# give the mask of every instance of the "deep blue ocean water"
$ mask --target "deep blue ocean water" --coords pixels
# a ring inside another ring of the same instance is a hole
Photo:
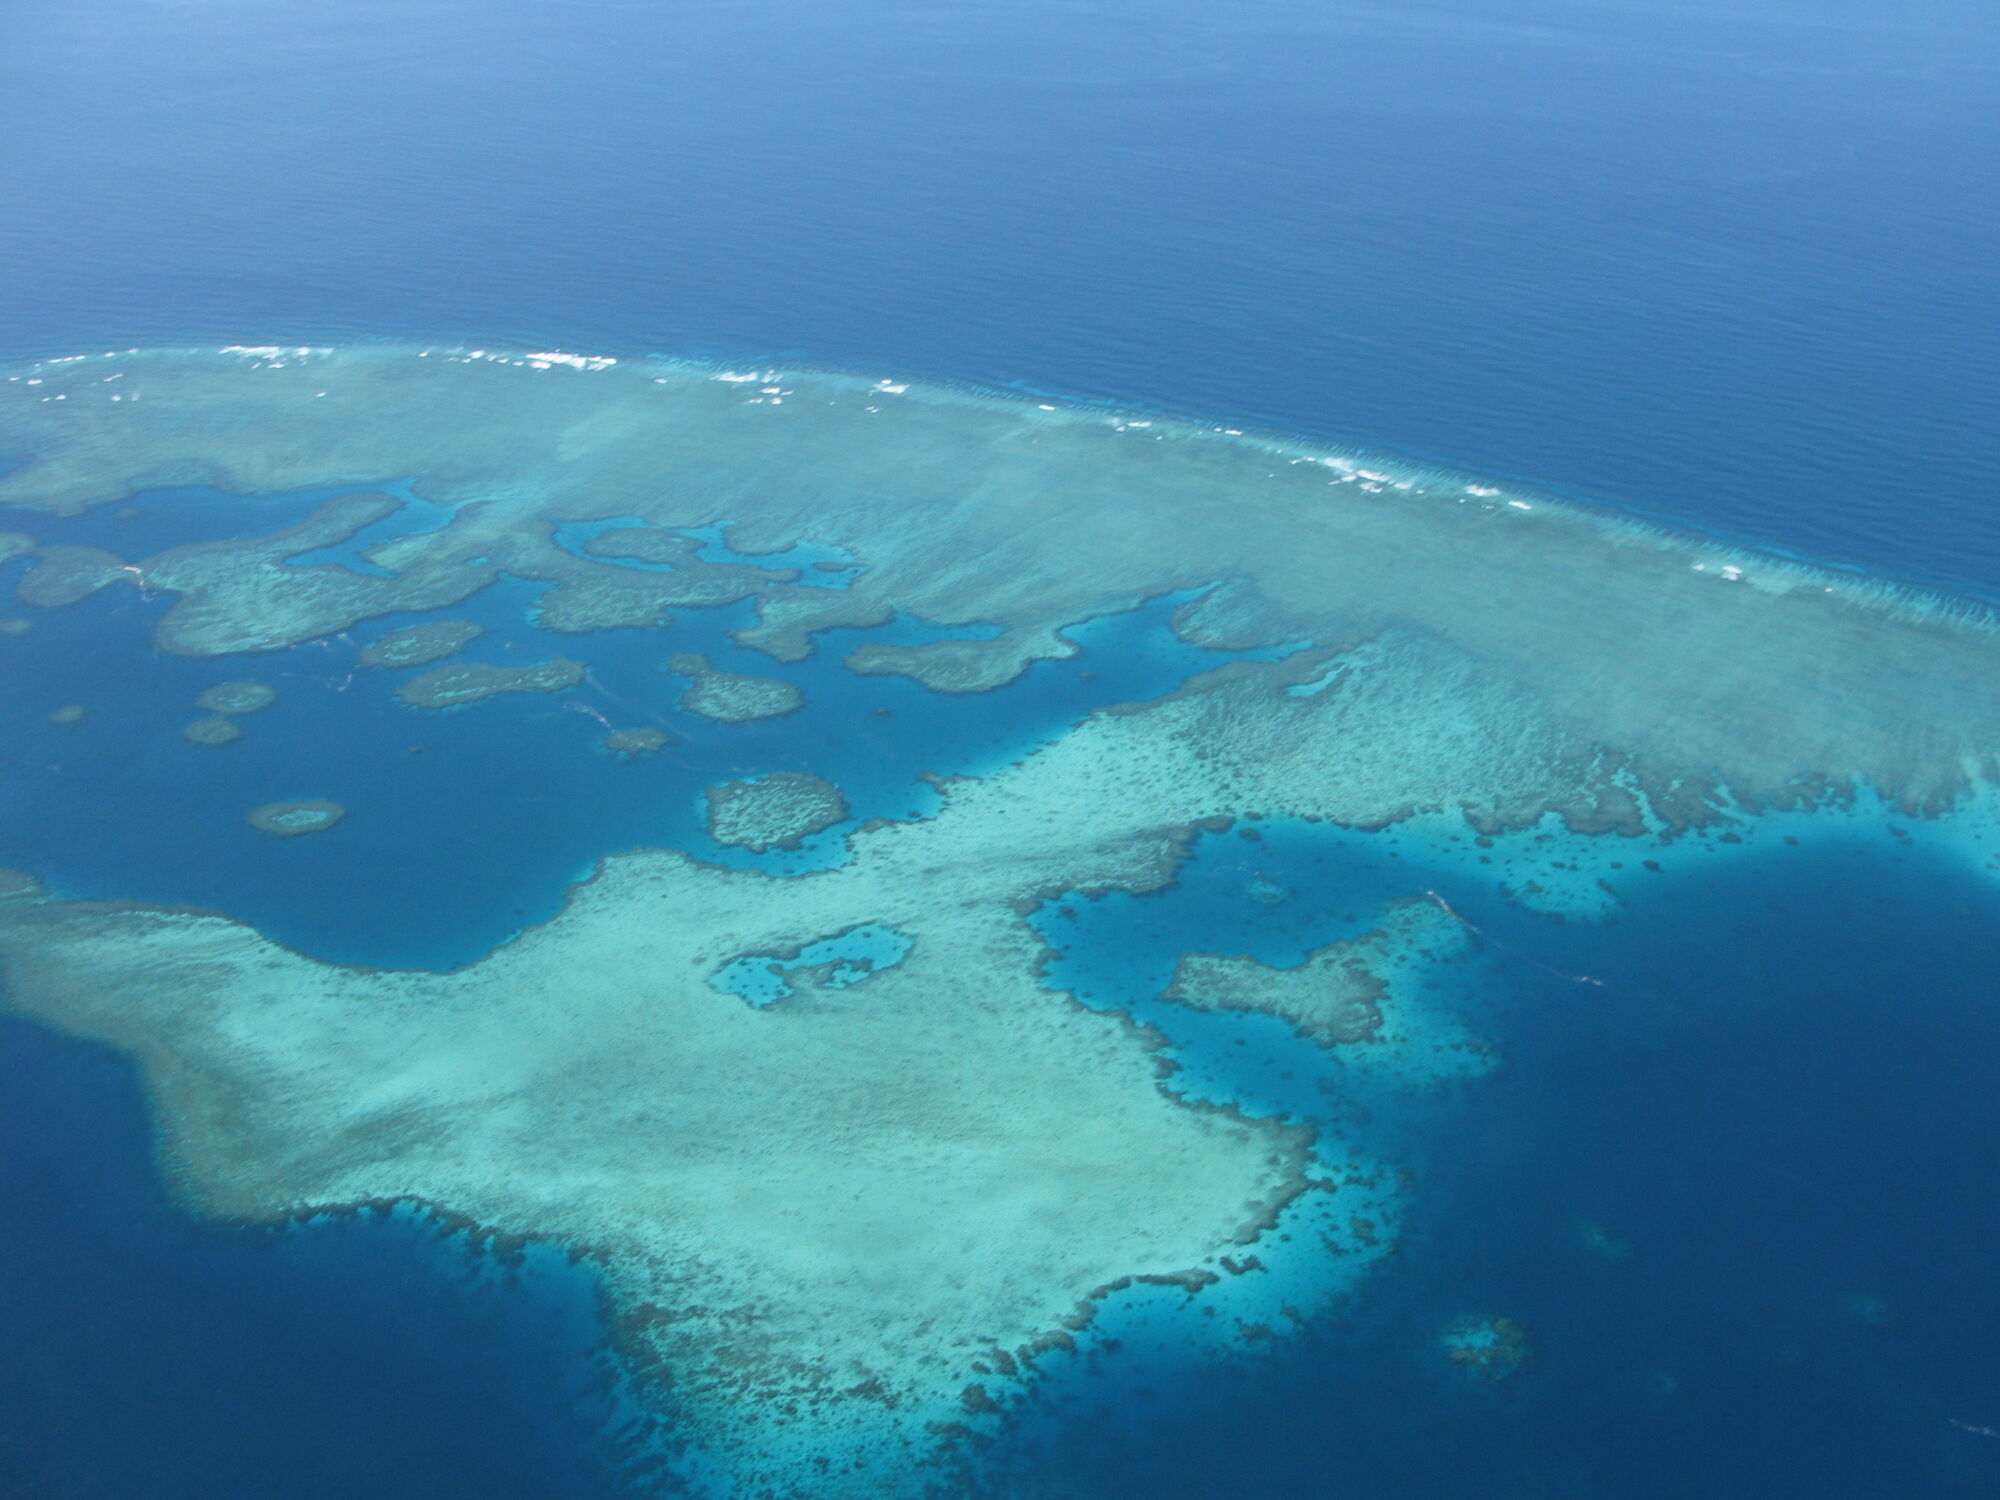
[[[1451,0],[1415,5],[1034,0],[862,8],[593,0],[328,0],[315,6],[18,0],[0,9],[0,356],[144,345],[416,336],[815,362],[1051,390],[1296,428],[1507,475],[1875,570],[2000,596],[2000,215],[2000,18],[1975,0],[1754,0],[1731,7],[1608,0]],[[1001,1465],[1097,1496],[1988,1496],[2000,1489],[1996,1295],[2000,916],[1990,893],[1888,841],[1666,885],[1615,924],[1556,923],[1448,893],[1502,939],[1459,1002],[1505,1061],[1493,1078],[1345,1123],[1415,1175],[1399,1251],[1343,1316],[1227,1386],[1112,1367],[1050,1383]],[[690,839],[712,774],[799,764],[841,780],[859,816],[926,811],[919,770],[970,770],[1015,755],[1096,703],[1154,692],[1187,662],[1157,640],[1158,612],[1095,623],[1086,657],[963,701],[838,671],[839,639],[791,669],[813,702],[813,735],[675,717],[667,650],[773,671],[726,642],[727,614],[686,611],[671,639],[536,637],[513,584],[473,601],[484,660],[585,653],[589,688],[414,720],[388,701],[396,673],[347,673],[348,643],[225,664],[158,656],[142,644],[161,603],[118,589],[37,619],[33,669],[0,680],[5,850],[67,892],[215,905],[327,958],[451,966],[555,908],[565,884],[613,848]],[[131,1071],[98,1050],[11,1025],[0,1031],[0,1497],[592,1496],[597,1328],[583,1275],[538,1260],[514,1278],[420,1223],[318,1225],[259,1235],[192,1224],[165,1203]],[[1297,952],[1355,930],[1375,902],[1425,888],[1375,843],[1206,845],[1175,891],[1085,909],[1096,964],[1129,972],[1160,961],[1160,933],[1196,923]],[[1452,1380],[1435,1342],[1452,1318],[1494,1311],[1534,1324],[1534,1365],[1498,1391]],[[237,528],[231,501],[180,493],[76,528],[128,555]],[[266,676],[282,696],[219,751],[172,734],[199,689],[231,675]],[[329,835],[274,845],[234,821],[257,801],[324,794],[354,809]],[[659,758],[619,762],[593,749],[606,726],[662,717],[682,739]],[[1274,927],[1235,893],[1256,872],[1323,894]],[[1273,1034],[1244,1082],[1279,1097],[1312,1063]],[[562,797],[466,795],[521,764],[545,768]],[[89,700],[88,735],[45,723],[53,706]]]
[[[1219,8],[1177,0],[916,0],[884,7],[725,0],[332,0],[313,6],[12,0],[0,21],[0,352],[48,354],[158,342],[321,341],[360,334],[526,341],[610,352],[763,354],[1044,388],[1251,418],[1499,471],[1872,565],[2000,587],[1996,430],[2000,156],[2000,23],[1985,0],[1749,0],[1733,5],[1657,0],[1260,0]]]

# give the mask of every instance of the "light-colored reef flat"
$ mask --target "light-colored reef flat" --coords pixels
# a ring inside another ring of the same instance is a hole
[[[1986,619],[1947,603],[1448,476],[1298,442],[1237,435],[1198,423],[1042,405],[970,391],[807,372],[729,371],[651,361],[372,346],[351,349],[120,353],[18,368],[0,380],[0,446],[26,460],[0,480],[0,501],[58,513],[121,499],[143,485],[195,479],[250,494],[414,476],[419,493],[458,512],[450,526],[369,549],[389,577],[279,565],[283,554],[341,539],[395,502],[352,497],[285,542],[183,549],[140,564],[149,584],[186,594],[160,632],[172,650],[238,650],[307,638],[389,609],[437,608],[509,571],[554,580],[543,618],[553,628],[650,618],[676,577],[567,553],[548,541],[551,519],[633,518],[663,530],[732,522],[732,546],[761,554],[810,538],[866,565],[844,590],[765,580],[747,642],[796,658],[826,626],[882,621],[888,611],[1003,627],[995,643],[919,652],[904,665],[950,683],[1000,680],[1069,624],[1170,590],[1224,584],[1188,618],[1198,638],[1347,645],[1395,630],[1420,632],[1468,661],[1595,768],[1589,801],[1491,804],[1494,817],[1526,819],[1545,807],[1636,831],[1643,798],[1674,824],[1707,819],[1722,786],[1749,805],[1786,804],[1863,778],[1913,809],[1936,810],[1989,770],[2000,731],[2000,648]],[[630,610],[590,602],[621,590]],[[792,392],[772,404],[763,383]]]
[[[260,831],[283,837],[289,837],[324,831],[339,822],[346,814],[346,808],[340,803],[321,799],[276,802],[259,806],[246,815],[251,825]]]
[[[241,736],[243,730],[229,716],[217,713],[189,723],[181,729],[182,736],[197,744],[217,746],[231,742]]]
[[[679,703],[684,710],[722,722],[745,722],[788,714],[803,706],[803,696],[795,685],[783,680],[713,669],[707,658],[697,653],[677,653],[667,663],[669,670],[691,680]]]
[[[397,686],[397,696],[405,703],[418,708],[445,708],[462,706],[504,693],[530,691],[553,692],[565,690],[583,679],[586,670],[582,663],[566,658],[556,658],[549,661],[513,666],[478,663],[450,663],[414,677]]]
[[[276,690],[264,683],[253,681],[231,681],[207,689],[196,698],[197,706],[216,714],[237,715],[258,711],[277,700]]]
[[[24,635],[32,629],[33,621],[22,617],[0,617],[0,637],[7,637]]]
[[[774,847],[796,847],[801,840],[843,821],[849,814],[839,787],[811,773],[779,772],[748,780],[728,783],[708,788],[708,834],[718,842],[744,847],[760,853]]]
[[[81,721],[86,715],[87,711],[83,706],[71,704],[60,707],[49,715],[50,722],[60,725],[71,725]]]
[[[362,649],[357,656],[357,665],[365,667],[406,667],[427,664],[455,654],[484,632],[484,627],[472,620],[442,619],[429,621],[388,632]]]

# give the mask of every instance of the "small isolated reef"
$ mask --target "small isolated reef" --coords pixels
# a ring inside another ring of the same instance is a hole
[[[744,847],[760,853],[770,848],[796,848],[803,839],[844,821],[848,815],[845,799],[836,785],[808,772],[776,772],[765,776],[711,787],[707,794],[709,835],[718,842]]]
[[[146,1070],[174,1188],[201,1212],[260,1223],[368,1204],[419,1203],[495,1236],[555,1241],[596,1266],[625,1360],[671,1410],[672,1466],[695,1493],[917,1500],[1037,1377],[1137,1297],[1222,1308],[1210,1329],[1270,1328],[1328,1307],[1393,1235],[1394,1197],[1307,1125],[1206,1100],[1181,1077],[1165,1034],[1051,986],[1052,951],[1029,918],[1055,897],[1161,890],[1202,837],[1253,819],[1450,830],[1481,848],[1533,828],[1568,840],[1517,897],[1584,915],[1613,906],[1644,850],[1768,813],[1864,806],[1942,819],[1985,798],[2000,745],[2000,632],[1976,607],[1744,552],[1452,475],[1210,426],[847,375],[479,350],[378,346],[95,354],[0,372],[0,500],[25,620],[116,588],[165,599],[155,644],[187,658],[276,650],[360,628],[362,666],[406,669],[396,713],[576,687],[586,667],[563,654],[515,666],[453,659],[480,631],[449,612],[505,577],[534,584],[533,626],[557,634],[665,626],[675,611],[741,605],[735,646],[796,662],[841,628],[933,621],[948,638],[853,646],[844,665],[950,693],[988,692],[1080,649],[1066,630],[1170,594],[1182,642],[1258,654],[1197,672],[1159,698],[1101,709],[1003,767],[935,780],[937,811],[846,832],[844,862],[791,878],[652,849],[607,858],[556,917],[453,973],[345,968],[293,952],[220,913],[56,899],[26,871],[0,877],[6,1005],[129,1051]],[[1182,953],[1159,1012],[1269,1015],[1361,1072],[1435,1080],[1487,1065],[1475,1042],[1422,1010],[1416,977],[1465,957],[1469,932],[1440,899],[1407,899],[1290,968],[1231,953]],[[303,521],[133,557],[37,541],[37,523],[193,479],[250,497],[338,489]],[[847,795],[818,774],[745,766],[706,791],[707,833],[740,862],[846,823]],[[792,684],[661,651],[704,735],[754,738],[767,718],[814,715]],[[1532,1337],[1509,1318],[1473,1318],[1444,1335],[1445,1358],[1482,1382],[1520,1369]],[[294,558],[393,530],[404,484],[449,519],[366,545],[362,568]],[[188,738],[221,745],[259,704],[245,681],[207,692]],[[256,808],[250,822],[279,838],[332,828],[343,808],[305,800]],[[605,726],[604,749],[658,769],[672,752],[664,730]],[[888,933],[894,958],[853,957],[841,943]],[[764,567],[805,545],[853,563]],[[350,828],[287,852],[317,858],[360,835]],[[726,561],[693,538],[726,527]]]
[[[690,679],[680,705],[687,711],[724,723],[738,723],[781,716],[801,708],[804,698],[796,686],[781,679],[729,672],[712,667],[707,658],[697,653],[678,653],[669,660],[667,670]]]

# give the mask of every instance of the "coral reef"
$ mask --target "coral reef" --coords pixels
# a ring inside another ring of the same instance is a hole
[[[790,373],[805,399],[755,405],[732,376],[690,366],[377,346],[279,359],[254,352],[124,354],[38,367],[36,393],[0,382],[0,501],[65,514],[185,473],[248,495],[407,476],[450,522],[367,547],[368,571],[291,562],[395,516],[393,496],[343,494],[276,534],[172,549],[129,566],[107,553],[41,548],[22,597],[59,604],[111,582],[178,595],[157,632],[167,650],[208,655],[282,647],[399,611],[448,609],[503,574],[544,582],[536,620],[552,631],[662,624],[669,609],[753,600],[737,643],[798,661],[825,631],[907,618],[990,623],[991,639],[856,647],[847,664],[973,693],[1072,650],[1063,628],[1143,599],[1206,588],[1174,616],[1185,641],[1292,652],[1202,673],[1160,699],[1099,712],[990,776],[940,782],[936,816],[856,829],[838,866],[785,880],[658,850],[608,859],[559,916],[452,974],[318,964],[214,913],[67,902],[9,885],[0,915],[9,1007],[128,1050],[146,1071],[174,1189],[206,1213],[260,1222],[361,1203],[422,1202],[498,1235],[544,1237],[594,1261],[626,1355],[669,1380],[682,1476],[714,1493],[913,1497],[935,1481],[933,1445],[1008,1406],[1043,1353],[1073,1346],[1108,1297],[1233,1295],[1254,1241],[1259,1267],[1384,1253],[1394,1222],[1339,1176],[1343,1240],[1271,1228],[1336,1193],[1313,1164],[1342,1148],[1281,1121],[1191,1102],[1158,1033],[1045,988],[1050,952],[1027,917],[1055,894],[1158,889],[1205,833],[1254,813],[1378,830],[1407,819],[1487,842],[1528,827],[1665,840],[1716,821],[1878,789],[1910,812],[1938,813],[2000,769],[2000,633],[1982,611],[1408,466],[1366,467],[1326,447],[957,390]],[[1338,1074],[1423,1083],[1489,1064],[1447,1012],[1423,1010],[1416,976],[1472,941],[1441,902],[1391,906],[1376,929],[1279,967],[1214,953],[1184,956],[1167,997],[1185,1007],[1268,1013],[1336,1052]],[[768,849],[846,816],[829,784],[790,772],[710,789],[717,841]],[[399,687],[403,702],[433,708],[577,683],[580,663],[440,664]],[[734,723],[799,707],[795,686],[680,656],[687,710]],[[795,570],[703,563],[687,532],[725,522],[746,555],[777,555],[805,539],[867,562],[844,588],[815,587]],[[1444,1336],[1449,1362],[1484,1382],[1519,1371],[1533,1340],[1518,1320],[1479,1317]],[[251,820],[284,836],[331,826],[337,804],[272,803]],[[1271,1317],[1209,1319],[1229,1340],[1285,1325]],[[569,522],[614,524],[574,552],[555,540]]]
[[[664,730],[651,726],[615,731],[605,737],[604,748],[618,754],[630,755],[655,753],[663,749],[670,741],[670,737]]]
[[[484,632],[484,627],[473,621],[441,618],[387,632],[357,654],[357,665],[365,667],[407,667],[427,664],[455,654]]]
[[[276,690],[264,683],[246,680],[226,682],[206,690],[196,698],[197,705],[216,714],[237,715],[258,711],[277,699]]]
[[[215,714],[189,723],[180,730],[183,737],[194,743],[210,746],[217,746],[228,743],[240,737],[242,730],[231,718],[223,714]]]
[[[936,691],[983,693],[1011,682],[1036,661],[1074,658],[1079,649],[1052,628],[1030,628],[1004,632],[992,639],[947,639],[916,645],[865,643],[850,653],[844,662],[849,669],[862,674],[892,673],[912,677]]]
[[[736,723],[779,716],[801,708],[804,698],[796,686],[783,680],[727,672],[713,668],[705,657],[696,653],[677,653],[667,664],[669,671],[692,679],[679,704],[685,710],[722,722]]]
[[[898,930],[878,924],[862,924],[809,944],[797,945],[789,952],[739,956],[723,967],[710,981],[717,987],[760,1006],[774,1004],[804,990],[809,993],[823,988],[846,989],[902,962],[912,948],[912,939]]]
[[[718,842],[745,847],[760,854],[773,847],[795,848],[801,840],[845,820],[849,813],[839,787],[811,773],[779,772],[708,788],[708,834]]]
[[[1447,1357],[1454,1368],[1484,1383],[1499,1384],[1518,1374],[1533,1355],[1533,1338],[1527,1324],[1501,1315],[1464,1318],[1447,1330],[1441,1341]]]
[[[340,803],[321,799],[276,802],[260,806],[246,815],[251,825],[264,833],[288,837],[323,831],[332,827],[346,815],[346,808]]]
[[[1510,720],[1454,745],[1424,712],[1466,694],[1428,644],[1410,672],[1348,674],[1341,689],[1290,699],[1257,676],[1216,674],[1201,688],[1096,716],[992,777],[942,780],[936,816],[857,830],[844,865],[790,880],[655,851],[611,858],[557,918],[453,974],[342,969],[288,953],[220,917],[46,901],[0,903],[0,947],[17,1009],[134,1051],[161,1099],[175,1183],[207,1212],[259,1220],[360,1201],[421,1200],[500,1233],[544,1235],[596,1259],[628,1353],[671,1379],[677,1431],[738,1488],[871,1497],[920,1493],[935,1429],[1002,1349],[1019,1361],[1077,1336],[1100,1299],[1167,1284],[1204,1297],[1269,1227],[1332,1185],[1309,1170],[1305,1131],[1186,1100],[1173,1090],[1159,1034],[1051,995],[1040,980],[1047,948],[1025,917],[1055,891],[1160,888],[1197,836],[1244,806],[1322,805],[1360,760],[1370,771],[1349,793],[1361,807],[1409,801],[1466,756],[1528,771],[1544,764]],[[1417,1033],[1386,955],[1370,957],[1395,997],[1374,1040],[1348,1049],[1420,1076],[1460,1042]],[[1388,1243],[1384,1217],[1358,1210],[1345,1184],[1342,1272],[1287,1294],[1315,1306]],[[1414,967],[1461,929],[1426,906],[1409,927]],[[798,1457],[830,1448],[855,1469],[830,1490]],[[1428,754],[1408,753],[1409,724],[1426,724]],[[1398,691],[1393,706],[1362,693],[1369,682]]]
[[[548,661],[516,666],[505,666],[482,663],[454,663],[429,670],[398,685],[397,697],[412,707],[437,709],[461,706],[503,693],[531,691],[550,692],[563,691],[584,679],[584,664],[568,658],[556,658]]]
[[[1383,1005],[1396,971],[1414,955],[1428,960],[1454,956],[1464,938],[1453,918],[1426,900],[1405,900],[1390,905],[1376,929],[1311,951],[1299,965],[1278,968],[1249,957],[1198,953],[1182,955],[1164,998],[1196,1009],[1260,1012],[1283,1018],[1300,1034],[1325,1048],[1376,1040],[1384,1031]],[[1252,891],[1252,899],[1268,899]]]
[[[1178,616],[1187,639],[1240,646],[1307,640],[1326,650],[1405,633],[1478,663],[1489,692],[1529,708],[1569,745],[1575,776],[1505,797],[1474,781],[1456,794],[1483,830],[1526,825],[1553,811],[1578,828],[1630,833],[1703,827],[1735,808],[1796,807],[1824,787],[1866,782],[1914,813],[1940,811],[1991,771],[2000,732],[2000,637],[1981,608],[1767,556],[1432,470],[1167,417],[1136,423],[1094,407],[1052,408],[967,389],[902,385],[890,400],[862,377],[787,371],[776,377],[800,398],[772,406],[702,367],[379,345],[279,357],[252,351],[121,353],[32,366],[0,387],[0,444],[24,461],[0,479],[0,502],[60,513],[121,499],[162,473],[198,473],[241,493],[275,493],[369,475],[412,475],[427,500],[454,509],[450,525],[370,547],[374,577],[335,566],[288,567],[285,557],[340,541],[397,508],[391,496],[341,496],[289,533],[172,550],[116,575],[183,595],[159,629],[167,649],[202,654],[286,645],[395,610],[441,609],[507,572],[550,581],[541,621],[560,630],[656,621],[685,585],[704,603],[751,589],[759,618],[738,639],[790,660],[810,652],[816,631],[908,616],[992,622],[995,640],[861,651],[858,668],[906,671],[956,691],[1004,680],[1056,646],[1061,627],[1166,592],[1209,587]],[[553,545],[555,523],[629,517],[624,533],[730,524],[733,547],[771,554],[806,539],[868,562],[847,588],[824,588],[770,569],[684,579],[684,546],[612,532],[586,557]],[[51,547],[30,579],[52,599],[102,585],[120,565],[109,554],[68,559]],[[603,559],[619,550],[677,560],[654,572]]]
[[[123,561],[114,554],[95,547],[60,545],[38,549],[37,564],[23,577],[16,591],[23,601],[45,607],[58,607],[77,602],[111,583],[132,578]]]
[[[438,609],[459,603],[497,577],[497,567],[467,562],[463,552],[442,547],[438,538],[427,538],[425,556],[390,576],[358,573],[336,564],[296,566],[288,558],[345,542],[367,526],[395,514],[402,503],[391,496],[361,494],[330,498],[298,525],[261,537],[245,537],[173,548],[143,560],[127,577],[181,596],[154,632],[163,649],[194,656],[280,649],[341,630],[380,614]],[[454,526],[438,537],[461,532]]]

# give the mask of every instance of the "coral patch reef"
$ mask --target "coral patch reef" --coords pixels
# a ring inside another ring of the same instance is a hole
[[[434,709],[459,707],[501,694],[526,691],[557,692],[570,688],[584,678],[584,664],[566,657],[512,667],[481,663],[451,663],[422,673],[398,685],[397,697],[412,707]]]
[[[745,847],[759,854],[773,847],[794,848],[805,838],[845,820],[848,814],[843,795],[835,784],[806,772],[778,772],[708,788],[708,834],[718,842]]]
[[[774,717],[796,711],[803,703],[803,696],[795,685],[783,680],[729,672],[713,668],[706,657],[696,653],[678,653],[668,661],[668,670],[692,679],[680,701],[682,709],[721,722],[734,723]]]
[[[407,667],[427,664],[456,654],[484,632],[484,627],[473,621],[454,619],[437,619],[387,632],[362,649],[356,657],[357,665],[365,667]]]
[[[288,837],[324,831],[339,822],[346,815],[346,808],[339,803],[321,799],[283,801],[262,805],[246,815],[251,825],[260,831],[282,837]]]

